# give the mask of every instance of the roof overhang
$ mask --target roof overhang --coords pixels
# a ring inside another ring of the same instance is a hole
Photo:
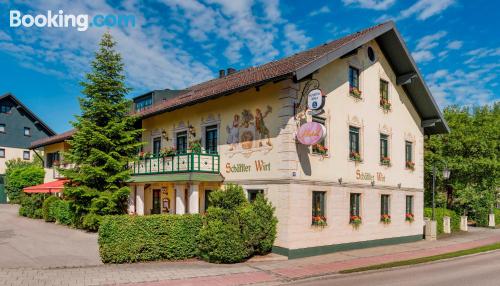
[[[450,131],[445,119],[430,91],[425,83],[423,78],[408,50],[399,32],[392,21],[386,23],[379,28],[374,30],[344,46],[327,54],[317,60],[298,69],[295,74],[296,80],[300,80],[308,76],[329,63],[358,48],[370,41],[375,40],[380,47],[397,77],[397,83],[401,85],[420,116],[424,130],[424,134],[428,135],[446,133]]]
[[[186,173],[167,174],[149,175],[139,175],[133,176],[129,179],[128,183],[136,183],[159,182],[223,182],[224,178],[221,174],[192,172],[188,172]]]

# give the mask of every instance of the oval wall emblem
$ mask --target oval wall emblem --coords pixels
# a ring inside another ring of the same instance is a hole
[[[315,122],[309,122],[300,126],[300,127],[297,133],[297,139],[301,144],[306,145],[312,145],[316,144],[322,140],[326,135],[326,130],[325,126],[319,123]]]

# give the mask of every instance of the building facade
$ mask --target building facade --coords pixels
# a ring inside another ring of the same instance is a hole
[[[19,158],[24,160],[31,161],[35,155],[34,151],[30,150],[30,146],[33,141],[55,135],[55,132],[44,123],[27,107],[18,100],[14,95],[8,93],[0,96],[0,187],[0,203],[5,202],[7,198],[5,196],[3,184],[6,167],[6,162],[10,160]]]
[[[446,124],[393,23],[388,22],[278,61],[236,72],[221,73],[219,78],[190,87],[170,98],[136,112],[141,118],[145,146],[138,159],[129,165],[132,172],[129,212],[141,215],[160,213],[178,214],[203,212],[209,206],[208,193],[230,183],[242,185],[251,201],[260,192],[276,207],[278,230],[274,251],[292,258],[376,245],[414,241],[422,238],[423,226],[423,135],[448,132]],[[318,123],[327,134],[310,146],[300,143],[297,136],[308,122]],[[319,110],[308,109],[308,95],[311,90],[320,90],[325,103]]]

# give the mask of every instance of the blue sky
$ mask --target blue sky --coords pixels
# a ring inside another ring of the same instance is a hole
[[[18,10],[25,14],[47,14],[47,10],[57,11],[62,9],[65,14],[87,14],[91,17],[97,14],[135,15],[136,27],[108,28],[117,41],[124,60],[128,84],[133,88],[130,97],[155,89],[171,88],[178,89],[215,77],[220,68],[232,67],[239,69],[257,65],[286,56],[390,19],[395,21],[437,101],[442,108],[450,104],[469,105],[490,103],[499,100],[500,42],[499,1],[481,0],[470,1],[448,0],[337,0],[331,1],[229,0],[87,1],[44,1],[10,1],[0,3],[0,54],[1,70],[0,94],[11,91],[59,133],[71,128],[69,122],[79,111],[77,98],[81,90],[79,83],[87,71],[101,35],[107,29],[92,27],[83,32],[70,28],[9,27],[9,10]]]

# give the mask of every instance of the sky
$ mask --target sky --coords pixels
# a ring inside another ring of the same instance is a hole
[[[441,108],[451,105],[476,105],[489,104],[500,99],[499,85],[500,59],[500,1],[482,0],[333,0],[329,1],[239,0],[75,1],[52,0],[38,1],[6,1],[0,2],[0,59],[1,67],[0,94],[11,92],[16,96],[58,133],[71,129],[70,122],[79,111],[78,97],[82,95],[80,83],[89,69],[101,35],[108,29],[117,42],[117,49],[122,54],[128,86],[132,88],[129,98],[156,89],[181,89],[217,76],[218,70],[230,67],[241,69],[266,63],[321,44],[388,20],[394,20],[436,100]],[[21,15],[47,15],[49,10],[55,15],[61,9],[63,14],[88,15],[92,19],[97,15],[133,15],[136,26],[90,27],[83,32],[73,27],[10,27],[10,13],[14,10],[20,11]]]

